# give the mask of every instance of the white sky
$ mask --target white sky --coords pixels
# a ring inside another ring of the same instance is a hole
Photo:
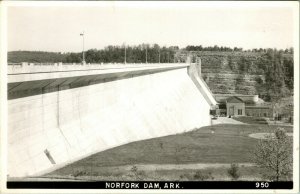
[[[16,6],[9,7],[7,11],[8,35],[8,51],[17,50],[33,50],[63,52],[78,52],[82,50],[82,37],[79,36],[80,32],[85,31],[85,50],[93,48],[100,49],[108,45],[120,45],[124,43],[131,45],[135,45],[143,43],[157,43],[162,46],[177,45],[182,48],[188,45],[219,46],[241,47],[245,49],[258,48],[285,48],[293,46],[293,35],[294,25],[292,8],[297,2],[290,2],[276,6],[276,2],[269,2],[263,6],[259,6],[253,2],[239,2],[234,5],[217,2],[205,4],[201,2],[122,2],[113,2],[101,4],[97,6],[79,6],[74,2],[70,2],[65,6]]]

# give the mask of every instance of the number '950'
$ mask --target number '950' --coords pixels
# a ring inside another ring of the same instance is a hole
[[[268,188],[269,187],[269,183],[267,182],[256,182],[256,188]]]

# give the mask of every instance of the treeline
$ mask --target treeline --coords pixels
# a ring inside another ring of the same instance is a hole
[[[221,51],[226,52],[239,51],[243,51],[243,48],[234,47],[233,49],[229,47],[222,46],[220,47],[216,45],[212,47],[213,46],[203,47],[202,45],[196,46],[192,45],[188,45],[185,49],[185,50],[190,51]]]
[[[157,44],[149,45],[151,44],[140,44],[142,45],[132,46],[123,46],[108,46],[103,49],[98,50],[96,49],[91,49],[84,52],[85,56],[85,63],[124,63],[126,58],[126,63],[173,63],[176,59],[175,55],[179,49],[179,46],[161,47]],[[76,53],[55,53],[47,52],[25,51],[14,51],[8,53],[8,62],[11,63],[29,62],[44,63],[53,62],[74,63],[78,63],[82,62],[83,58],[82,52]]]
[[[282,50],[271,49],[267,49],[265,53],[262,53],[254,62],[252,58],[243,56],[239,57],[239,61],[234,61],[234,58],[231,56],[228,57],[228,65],[232,72],[237,72],[241,75],[250,74],[263,75],[265,79],[263,80],[258,77],[256,81],[259,87],[257,88],[259,96],[266,101],[276,101],[281,98],[293,95],[294,83],[294,61],[292,55],[288,55]],[[240,84],[239,82],[236,84]]]
[[[265,95],[264,96],[267,101],[276,101],[281,98],[284,97],[293,95],[294,83],[294,64],[293,57],[288,57],[284,56],[284,51],[280,50],[268,49],[261,59],[260,64],[264,66],[265,83],[264,83],[266,90],[260,92]]]
[[[255,52],[266,53],[269,49],[274,50],[270,48],[256,48],[249,50],[251,49],[245,50],[243,50],[243,48],[234,47],[234,48],[224,46],[220,46],[216,45],[212,47],[213,46],[204,47],[201,45],[196,45],[198,46],[193,45],[189,45],[184,49],[187,51],[211,51],[228,52],[234,52],[232,51],[239,52]],[[292,47],[291,48],[287,48],[283,50],[284,49],[278,50],[281,52],[286,53],[293,54],[294,51]]]
[[[10,51],[12,52],[8,52],[8,63],[19,63],[23,62],[40,63],[46,63],[44,62],[53,63],[60,62],[64,61],[66,56],[64,54],[56,52],[51,52],[33,51]]]
[[[122,46],[108,46],[101,50],[91,49],[85,52],[85,59],[86,63],[125,63],[125,56],[126,58],[126,63],[169,63],[174,62],[176,52],[180,49],[176,46],[166,47],[161,47],[157,44],[152,45],[146,44],[142,44],[137,46]],[[76,62],[82,62],[82,53],[71,53],[66,56],[65,62],[69,63]]]
[[[219,46],[216,45],[212,47],[202,47],[201,45],[197,46],[190,45],[185,48],[180,50],[178,46],[161,47],[157,44],[149,45],[151,44],[142,44],[135,46],[126,46],[126,63],[156,63],[160,62],[163,63],[176,62],[186,60],[179,56],[183,50],[188,51],[204,51],[227,52],[234,52],[238,53],[243,51],[243,48],[234,47],[234,48]],[[78,63],[82,62],[83,57],[81,52],[73,53],[75,52],[68,53],[52,52],[30,51],[13,51],[8,53],[8,62],[11,63],[29,62],[34,63],[53,63],[57,62],[70,63]],[[114,46],[110,45],[102,49],[92,49],[85,51],[85,59],[86,63],[125,63],[125,46]],[[266,53],[270,50],[275,50],[273,49],[265,49],[261,48],[257,49],[256,48],[251,50],[247,50],[247,52],[260,53]],[[293,54],[293,47],[288,49],[282,50],[277,51],[286,54]]]

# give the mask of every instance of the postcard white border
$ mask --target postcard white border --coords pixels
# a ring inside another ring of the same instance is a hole
[[[257,1],[203,1],[199,2],[193,1],[169,1],[165,2],[149,1],[145,2],[137,1],[110,1],[106,2],[58,1],[45,1],[41,2],[35,1],[2,1],[0,4],[1,8],[0,13],[1,18],[0,27],[1,43],[0,47],[1,51],[1,83],[0,87],[1,91],[1,113],[0,111],[1,130],[1,192],[6,193],[255,193],[299,193],[299,1],[286,1],[282,2],[278,1],[265,1],[261,2]],[[51,190],[36,189],[32,190],[22,189],[6,189],[6,182],[7,140],[7,80],[7,12],[7,8],[12,6],[59,6],[66,7],[71,6],[75,7],[90,6],[109,7],[113,6],[126,7],[145,7],[153,9],[160,7],[178,7],[183,9],[186,7],[216,7],[228,8],[237,7],[248,7],[248,8],[261,6],[264,7],[292,7],[294,11],[294,75],[294,146],[294,164],[294,172],[293,176],[294,188],[293,190],[255,190],[257,189],[249,190],[109,190],[105,189],[91,190],[90,189],[82,190],[73,189],[69,190],[64,189],[58,190],[57,189]]]

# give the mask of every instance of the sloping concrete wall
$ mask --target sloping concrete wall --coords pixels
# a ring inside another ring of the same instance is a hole
[[[190,77],[198,89],[209,104],[210,104],[211,108],[215,108],[215,105],[217,105],[217,103],[212,93],[207,85],[201,76],[201,59],[199,58],[197,58],[197,63],[193,63],[188,66],[188,73]]]
[[[35,93],[35,95],[18,98],[13,98],[8,101],[8,174],[12,177],[28,176],[42,173],[46,170],[50,170],[87,156],[93,153],[134,141],[179,133],[208,125],[211,121],[209,116],[210,104],[188,75],[186,67],[174,69],[124,78],[120,79],[119,74],[115,74],[115,78],[108,81],[99,79],[95,84],[72,87],[62,90],[58,87],[50,92]],[[61,86],[62,82],[57,81],[55,85]],[[85,77],[76,80],[85,80]],[[63,78],[68,80],[73,78]]]

